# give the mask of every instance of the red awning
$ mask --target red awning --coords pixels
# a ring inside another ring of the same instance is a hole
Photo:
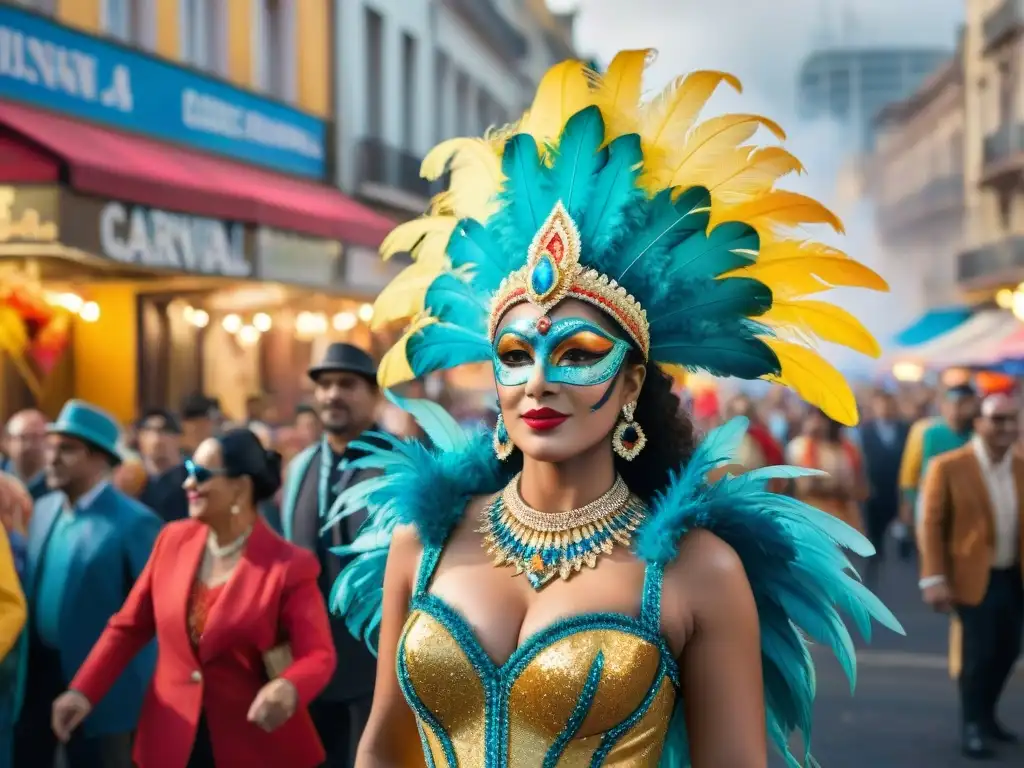
[[[8,102],[0,102],[0,124],[59,157],[67,165],[71,187],[83,192],[162,209],[268,226],[368,247],[376,248],[395,223],[330,187],[114,131]]]

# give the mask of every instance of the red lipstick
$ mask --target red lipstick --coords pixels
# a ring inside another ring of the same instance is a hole
[[[533,409],[523,414],[521,418],[530,428],[536,431],[545,431],[552,430],[556,428],[569,418],[567,415],[550,408],[544,407],[545,408]]]

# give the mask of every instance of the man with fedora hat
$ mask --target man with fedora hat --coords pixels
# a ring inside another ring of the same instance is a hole
[[[16,736],[15,765],[52,767],[57,745],[51,726],[51,702],[65,690],[113,614],[117,612],[148,559],[162,523],[148,508],[112,487],[110,473],[120,462],[118,425],[110,415],[83,401],[71,400],[47,430],[46,463],[47,480],[52,492],[36,502],[28,533],[25,585],[30,619],[28,675],[25,700]],[[68,768],[129,768],[131,764],[131,737],[155,661],[155,648],[151,645],[133,661],[66,746]]]
[[[308,373],[314,384],[315,402],[324,431],[321,440],[297,454],[290,464],[285,478],[281,518],[285,538],[318,553],[322,568],[320,586],[326,602],[334,581],[346,562],[330,552],[330,548],[352,542],[366,514],[355,514],[323,533],[321,521],[328,518],[335,501],[344,489],[372,475],[368,470],[354,470],[346,464],[362,455],[349,445],[366,432],[380,429],[375,422],[379,393],[376,382],[376,367],[370,355],[358,347],[343,342],[329,345],[322,363],[309,368]],[[369,714],[377,663],[361,641],[350,635],[342,619],[332,617],[332,628],[338,660],[337,669],[331,682],[320,698],[311,704],[310,711],[328,755],[327,768],[353,766],[358,741]]]

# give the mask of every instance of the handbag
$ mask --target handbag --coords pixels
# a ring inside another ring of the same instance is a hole
[[[278,678],[293,663],[293,657],[290,644],[286,642],[278,645],[263,653],[262,657],[267,675],[270,680]]]

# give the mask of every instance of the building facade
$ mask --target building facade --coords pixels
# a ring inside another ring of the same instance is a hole
[[[890,268],[904,300],[919,312],[956,303],[959,291],[955,265],[964,242],[965,208],[964,150],[965,116],[963,56],[959,52],[948,58],[913,94],[884,108],[876,120],[877,141],[870,163],[870,194],[874,204],[875,230],[885,256],[884,263]]]
[[[1024,279],[1024,108],[1024,6],[1014,0],[968,0],[965,45],[966,120],[965,145],[965,171],[968,200],[967,240],[958,262],[958,278],[963,289],[976,298],[983,299],[1005,288],[1015,289]]]
[[[336,9],[337,60],[336,101],[337,182],[341,188],[397,217],[412,217],[424,211],[430,196],[439,189],[418,177],[422,158],[431,147],[448,137],[476,135],[518,117],[525,108],[541,75],[552,63],[575,56],[571,42],[572,16],[551,14],[542,0],[334,0]]]
[[[798,76],[797,105],[800,118],[809,120],[831,119],[847,127],[858,150],[870,150],[874,142],[874,120],[883,107],[892,102],[907,98],[950,55],[950,51],[936,48],[844,48],[814,51],[801,65]]]
[[[248,395],[267,390],[287,401],[302,387],[303,371],[328,331],[359,334],[373,290],[348,279],[360,273],[359,249],[375,249],[393,222],[336,190],[333,146],[334,73],[332,0],[23,0],[0,3],[0,311],[25,332],[0,344],[0,415],[33,402],[52,412],[70,395],[90,399],[126,421],[147,405],[177,405],[185,394],[199,389],[218,397],[230,417],[240,418]],[[47,334],[33,313],[46,318]]]

